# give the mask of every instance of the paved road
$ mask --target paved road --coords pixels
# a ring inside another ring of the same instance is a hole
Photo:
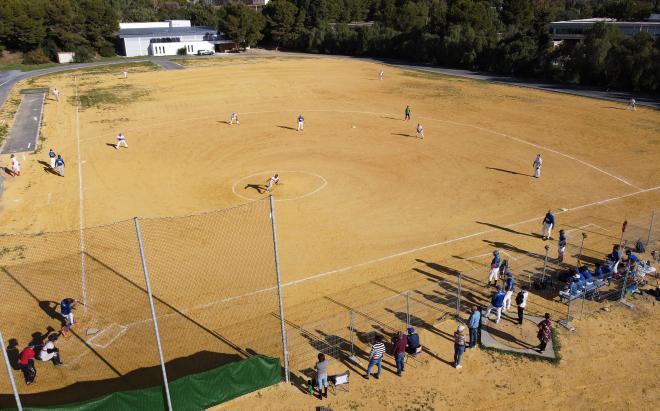
[[[16,153],[21,152],[30,152],[35,150],[40,129],[45,93],[38,93],[36,94],[26,94],[22,96],[22,100],[16,113],[14,122],[5,145],[2,150],[2,154]]]
[[[156,61],[156,64],[167,70],[184,70],[182,69],[186,68],[179,64],[166,60],[158,60],[160,61]]]

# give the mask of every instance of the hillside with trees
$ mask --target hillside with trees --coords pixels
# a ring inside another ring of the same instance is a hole
[[[200,2],[145,0],[3,0],[0,4],[0,50],[22,51],[25,63],[39,63],[54,60],[57,51],[75,51],[77,61],[86,61],[97,55],[110,56],[115,54],[115,38],[119,21],[158,21],[168,19],[190,19],[194,25],[213,25],[243,46],[256,45],[316,53],[331,53],[391,58],[526,77],[548,79],[575,84],[586,84],[653,93],[660,93],[660,42],[644,32],[627,38],[616,28],[602,24],[594,25],[583,41],[552,46],[548,23],[552,21],[600,17],[608,17],[626,21],[643,20],[653,12],[660,12],[660,0],[311,0],[272,0],[260,11],[236,1],[218,7]],[[353,26],[352,22],[372,22]]]

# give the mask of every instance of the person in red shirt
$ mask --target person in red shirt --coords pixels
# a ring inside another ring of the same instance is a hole
[[[404,367],[406,348],[408,344],[408,340],[406,336],[400,331],[399,331],[393,340],[393,354],[396,360],[397,376],[401,376],[402,372],[404,371]]]
[[[36,369],[34,365],[34,359],[36,355],[33,345],[30,345],[23,349],[19,355],[19,359],[18,364],[24,375],[26,385],[30,385],[34,383],[36,376]]]

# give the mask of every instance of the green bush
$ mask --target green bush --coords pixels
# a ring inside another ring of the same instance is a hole
[[[94,56],[94,51],[90,47],[84,46],[80,46],[74,49],[75,55],[73,61],[75,63],[91,62]]]
[[[0,57],[4,56],[3,55],[4,49],[5,51],[5,46],[1,44],[0,45]]]
[[[187,51],[185,47],[183,47],[177,50],[177,55],[178,55],[182,56],[187,55]]]
[[[28,52],[23,55],[23,64],[43,64],[50,63],[51,61],[48,56],[43,49],[39,48]]]

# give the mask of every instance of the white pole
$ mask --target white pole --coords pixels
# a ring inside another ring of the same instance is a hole
[[[79,181],[79,227],[80,241],[81,263],[81,283],[83,308],[86,315],[88,306],[86,284],[86,271],[85,250],[84,227],[85,226],[84,213],[83,177],[80,142],[80,117],[79,112],[80,104],[78,90],[78,76],[74,76],[76,104],[76,132],[78,173]]]
[[[153,301],[153,297],[150,283],[150,279],[143,247],[142,239],[139,225],[138,218],[134,216],[134,220],[138,243],[145,280],[151,312],[160,360],[164,383],[168,411],[172,411],[172,407],[168,381],[166,371],[163,352],[159,332],[155,309]]]
[[[4,358],[5,363],[16,402],[18,411],[22,411],[23,409],[18,392],[10,363],[8,357],[6,350],[4,339],[1,330],[0,332],[0,345],[2,345],[2,350]]]
[[[282,299],[281,282],[279,264],[278,247],[276,231],[276,225],[274,209],[274,202],[273,197],[271,194],[269,197],[270,213],[272,229],[272,233],[274,249],[275,267],[277,283],[278,299],[280,313],[282,340],[283,358],[285,370],[285,380],[287,383],[290,381],[286,335],[284,319],[284,313]]]

